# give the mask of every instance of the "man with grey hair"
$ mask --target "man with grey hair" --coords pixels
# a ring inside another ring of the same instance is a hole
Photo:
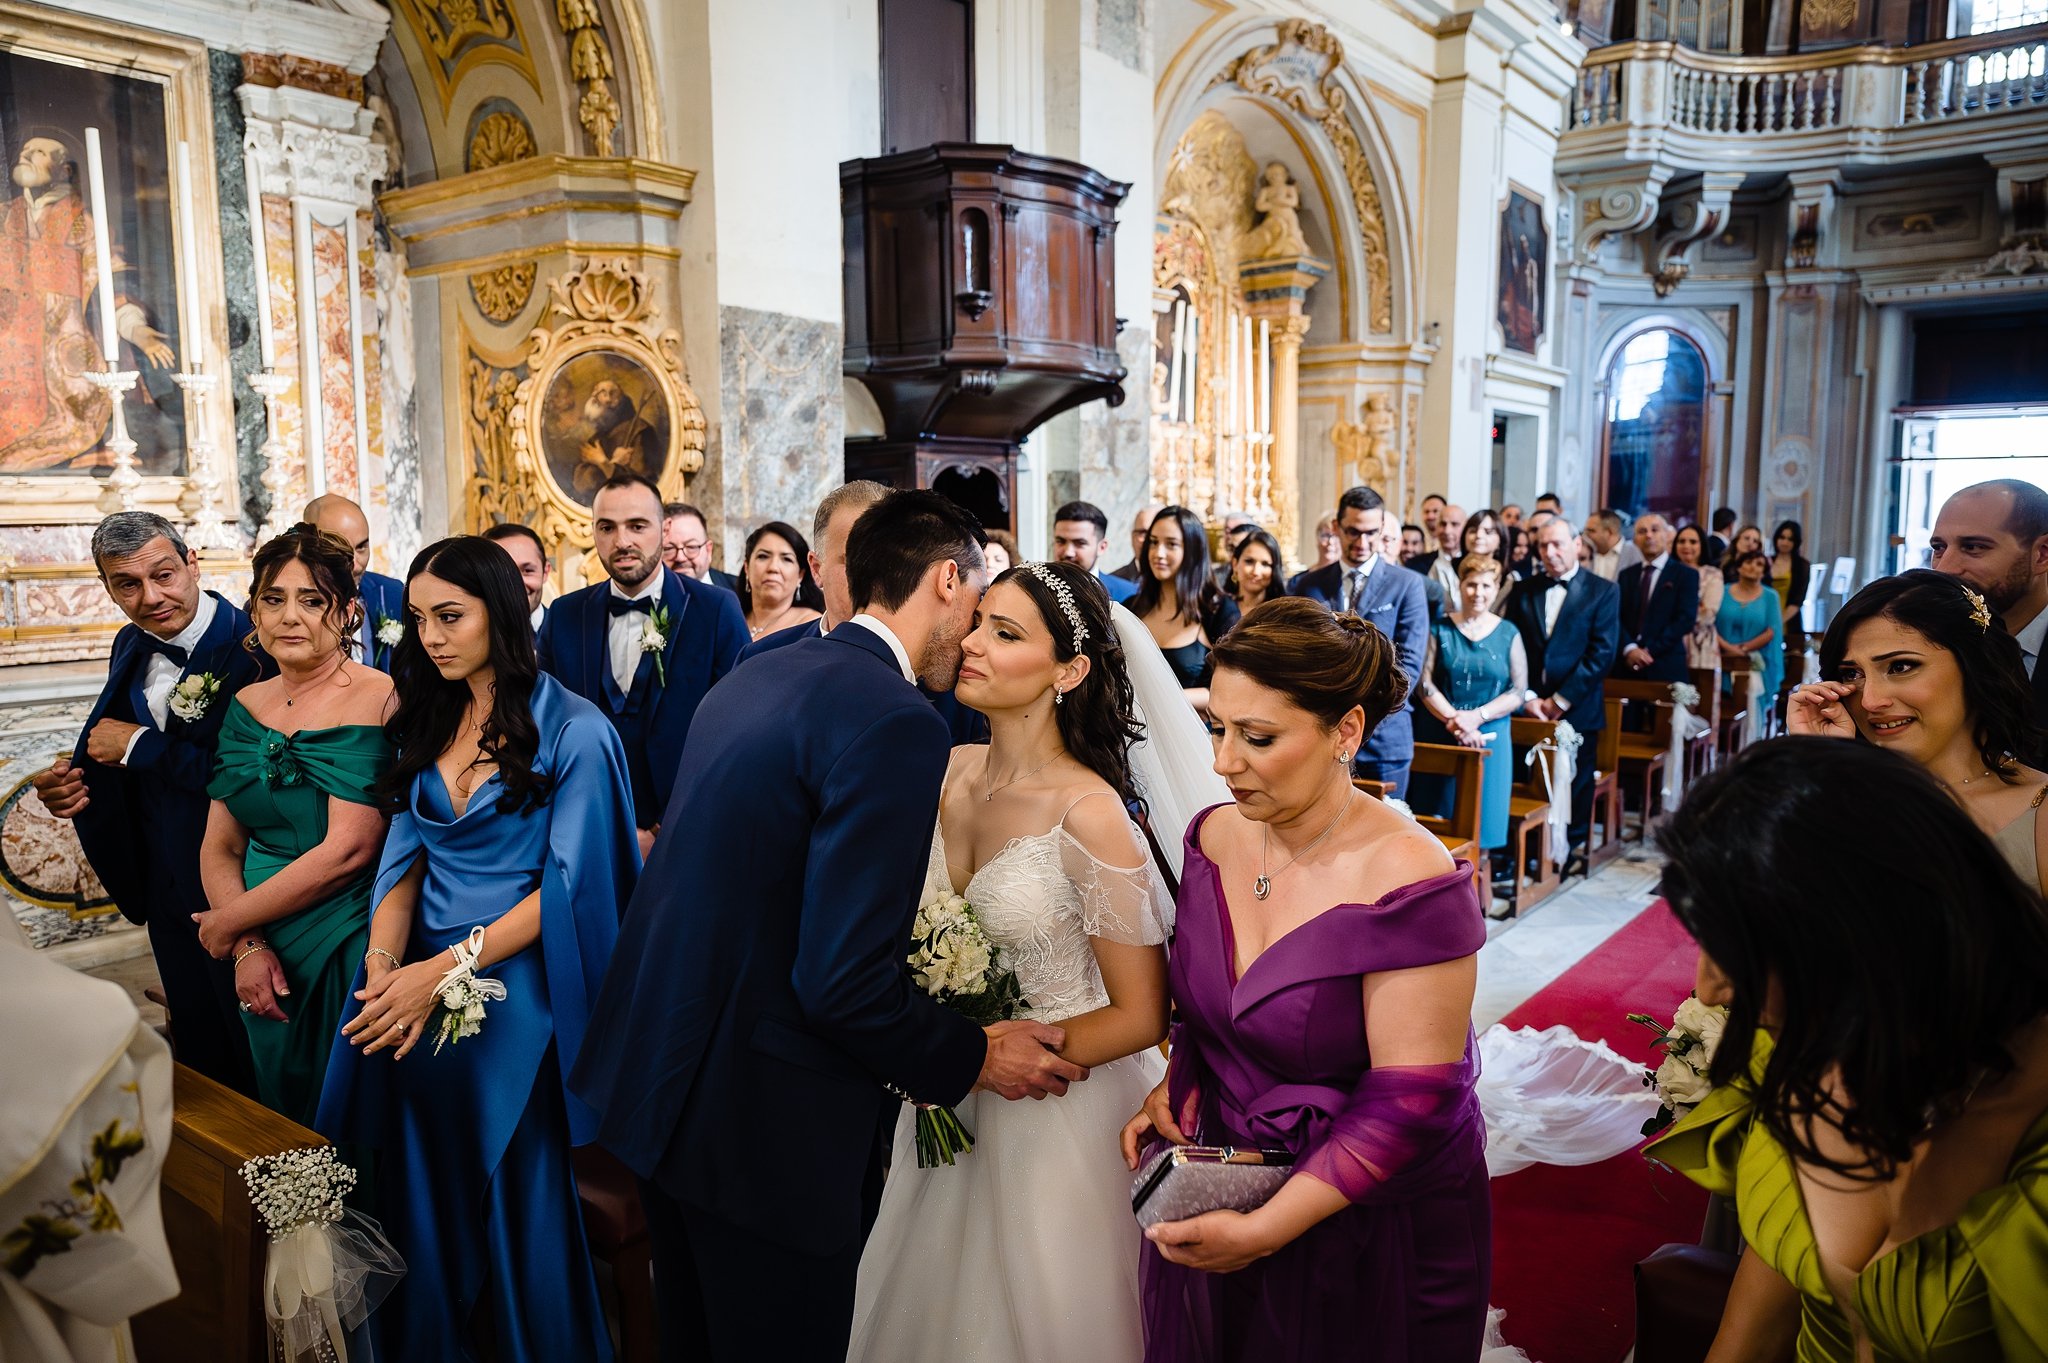
[[[1675,533],[1663,516],[1651,511],[1636,519],[1633,539],[1643,561],[1622,570],[1618,584],[1621,649],[1611,673],[1618,678],[1680,683],[1690,680],[1689,636],[1697,621],[1700,585],[1698,572],[1673,558],[1671,551]]]
[[[72,821],[88,860],[125,918],[146,925],[172,1021],[176,1059],[222,1083],[254,1095],[246,1031],[238,1018],[233,965],[213,958],[200,943],[191,915],[209,909],[200,876],[199,853],[211,805],[207,792],[220,728],[235,692],[273,670],[266,657],[241,646],[253,630],[249,618],[233,604],[201,586],[197,559],[170,522],[152,512],[116,512],[95,529],[91,548],[101,581],[130,623],[114,636],[106,682],[72,755],[32,779],[49,813]],[[271,955],[272,988],[282,992],[285,983]]]
[[[392,577],[369,570],[371,543],[368,519],[358,504],[346,497],[332,493],[313,498],[305,507],[301,519],[326,533],[337,535],[350,545],[354,558],[354,570],[364,611],[358,637],[363,662],[389,674],[395,647],[402,633],[405,618],[404,585]]]

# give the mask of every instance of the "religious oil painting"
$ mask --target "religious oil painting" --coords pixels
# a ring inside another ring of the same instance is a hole
[[[1534,355],[1544,328],[1548,241],[1542,203],[1513,188],[1501,216],[1499,250],[1498,317],[1506,348]]]
[[[567,360],[546,382],[540,415],[541,442],[548,473],[565,497],[588,509],[598,488],[614,474],[633,472],[662,485],[671,451],[672,416],[665,389],[652,371],[636,357],[609,349],[583,352]]]
[[[82,375],[105,368],[97,241],[103,238],[92,212],[86,129],[98,129],[103,169],[117,367],[142,376],[122,401],[140,473],[174,475],[184,472],[183,404],[171,377],[183,364],[170,171],[172,163],[165,82],[148,74],[117,73],[20,49],[0,50],[0,151],[9,167],[5,211],[0,213],[0,475],[102,474],[113,462],[105,446],[112,412],[109,398]]]

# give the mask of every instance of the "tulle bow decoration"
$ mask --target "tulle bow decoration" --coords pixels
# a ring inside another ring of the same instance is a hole
[[[1542,741],[1530,748],[1525,757],[1526,764],[1536,767],[1544,779],[1548,809],[1547,825],[1550,833],[1550,853],[1552,862],[1560,866],[1568,859],[1570,847],[1569,837],[1570,801],[1575,772],[1576,754],[1584,740],[1567,721],[1559,720],[1555,723],[1553,738]]]
[[[336,1160],[330,1147],[297,1149],[248,1161],[241,1169],[254,1206],[271,1236],[264,1274],[264,1310],[286,1363],[309,1357],[322,1363],[349,1363],[351,1342],[357,1344],[357,1358],[369,1358],[369,1350],[355,1335],[406,1268],[374,1220],[344,1206],[343,1199],[356,1183],[356,1170]]]

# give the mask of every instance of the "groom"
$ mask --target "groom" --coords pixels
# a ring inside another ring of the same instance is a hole
[[[949,747],[947,728],[915,685],[951,689],[985,581],[981,529],[956,505],[929,490],[892,492],[858,519],[845,554],[853,617],[826,635],[778,649],[773,663],[747,662],[704,699],[686,742],[664,828],[629,907],[570,1085],[600,1116],[599,1140],[639,1174],[653,1240],[664,1358],[806,1363],[846,1356],[859,1257],[863,1185],[877,1174],[872,1133],[884,1105],[903,1097],[954,1105],[978,1086],[1011,1099],[1061,1094],[1087,1072],[1055,1055],[1063,1030],[1023,1020],[980,1029],[915,990],[904,962],[926,870]]]

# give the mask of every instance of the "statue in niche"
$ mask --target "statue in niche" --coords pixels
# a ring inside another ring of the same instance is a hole
[[[1331,434],[1338,453],[1341,488],[1366,484],[1385,494],[1396,459],[1394,436],[1396,414],[1390,396],[1376,393],[1367,397],[1362,407],[1358,423],[1340,423]]]
[[[1300,191],[1284,164],[1275,160],[1267,165],[1254,202],[1255,209],[1265,216],[1243,242],[1242,257],[1251,260],[1307,256],[1309,248],[1299,220]]]

